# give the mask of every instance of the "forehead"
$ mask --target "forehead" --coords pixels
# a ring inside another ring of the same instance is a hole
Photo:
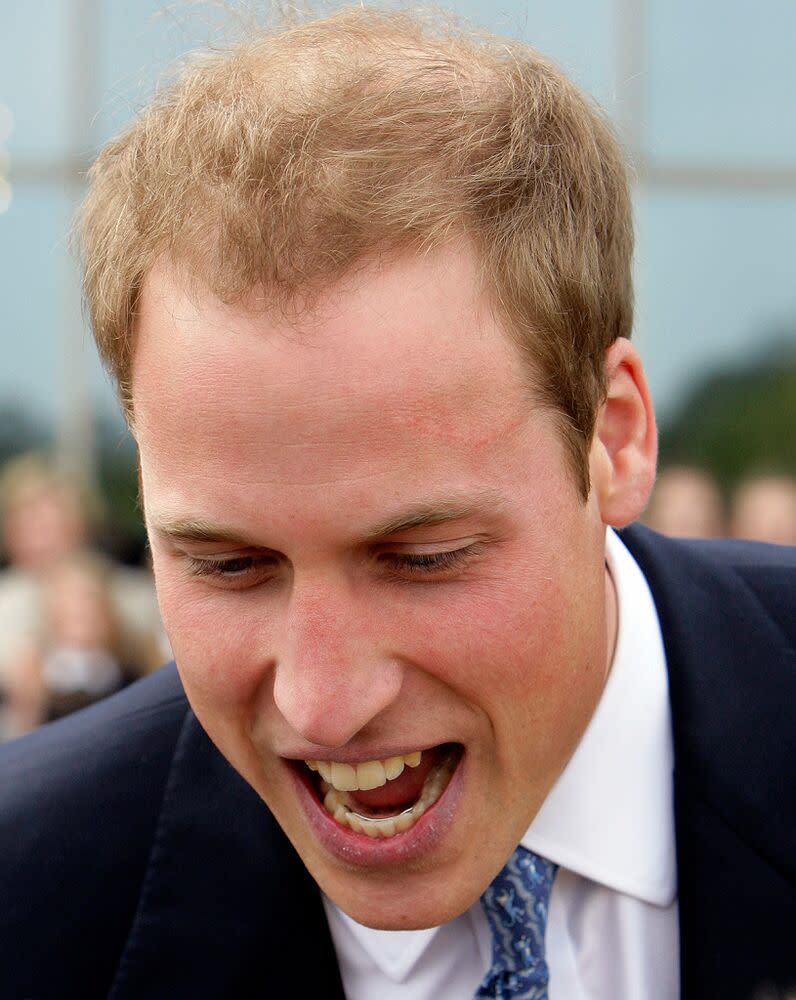
[[[416,501],[437,487],[457,493],[494,487],[496,478],[509,477],[507,441],[526,432],[533,408],[524,361],[478,293],[477,265],[468,253],[450,248],[436,254],[375,265],[348,285],[333,290],[312,313],[290,323],[251,303],[227,306],[205,292],[187,292],[170,269],[161,268],[149,277],[142,294],[133,371],[133,402],[147,506],[154,494],[181,509],[201,495],[208,515],[217,516],[222,506],[253,512],[257,498],[300,517],[348,504],[366,505],[375,517],[390,502]]]
[[[308,391],[321,397],[349,387],[355,394],[348,400],[351,407],[390,392],[408,408],[430,398],[443,407],[452,394],[473,397],[486,388],[480,375],[503,368],[523,379],[518,354],[478,290],[479,277],[474,255],[455,246],[426,255],[373,264],[320,299],[314,309],[290,321],[260,307],[255,292],[245,304],[226,305],[202,289],[188,290],[175,270],[162,262],[145,280],[139,309],[133,373],[134,398],[142,368],[157,359],[177,366],[159,387],[167,395],[174,376],[195,380],[197,394],[225,384],[244,388],[247,374],[262,381],[263,399],[269,386],[273,402],[287,404],[292,390],[297,396]]]

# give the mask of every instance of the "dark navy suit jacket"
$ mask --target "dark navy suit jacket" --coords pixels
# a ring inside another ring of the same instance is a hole
[[[12,743],[0,750],[0,999],[9,1000],[64,998],[128,1000],[216,1000],[220,998],[343,998],[336,961],[317,888],[267,809],[209,742],[188,705],[172,666],[106,702]],[[796,551],[749,544],[676,542],[633,527],[622,534],[651,585],[662,627],[669,671],[675,754],[675,796],[683,1000],[746,1000],[757,995],[775,996],[796,981]]]

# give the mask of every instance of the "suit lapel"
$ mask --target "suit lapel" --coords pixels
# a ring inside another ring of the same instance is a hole
[[[700,557],[692,546],[662,539],[634,528],[622,537],[641,566],[653,592],[664,638],[669,674],[675,756],[675,796],[683,1000],[719,996],[726,1000],[748,1000],[766,980],[783,986],[796,982],[796,951],[793,946],[796,906],[793,833],[796,821],[793,775],[796,746],[793,706],[796,701],[793,641],[761,603],[754,581],[776,594],[778,572],[784,588],[793,575],[775,564],[758,566],[745,562],[750,555],[765,560],[776,550],[732,549],[740,565],[735,570],[719,548],[705,546]]]
[[[218,753],[189,709],[176,749],[135,919],[109,996],[110,1000],[204,998],[314,996],[344,1000],[336,960],[317,887],[263,802]]]

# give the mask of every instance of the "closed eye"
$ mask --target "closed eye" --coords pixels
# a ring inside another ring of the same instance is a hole
[[[196,577],[205,578],[220,585],[234,589],[241,589],[259,584],[273,578],[278,570],[279,562],[273,555],[250,554],[223,558],[186,556],[190,575]]]
[[[390,574],[402,579],[417,577],[427,577],[431,579],[449,576],[469,563],[480,551],[482,547],[478,542],[451,550],[416,552],[399,552],[392,550],[380,552],[377,558],[380,565],[388,570]]]
[[[390,577],[402,582],[443,580],[454,576],[465,568],[482,551],[483,543],[472,541],[457,548],[437,550],[430,545],[412,545],[410,551],[401,551],[401,547],[384,546],[375,556],[377,566]],[[227,556],[194,556],[184,552],[190,576],[206,580],[213,585],[228,589],[241,590],[267,583],[276,578],[280,571],[282,560],[278,555],[270,552],[256,552]]]

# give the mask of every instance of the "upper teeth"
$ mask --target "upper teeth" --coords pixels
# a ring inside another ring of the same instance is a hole
[[[363,762],[355,765],[333,761],[305,760],[307,766],[320,774],[324,781],[339,791],[347,791],[368,790],[383,786],[387,781],[397,778],[403,771],[405,766],[414,767],[419,765],[422,755],[420,750],[411,753],[392,757],[386,759]]]

